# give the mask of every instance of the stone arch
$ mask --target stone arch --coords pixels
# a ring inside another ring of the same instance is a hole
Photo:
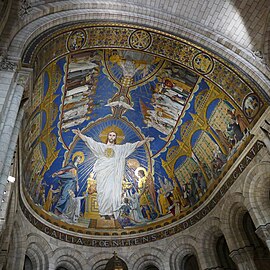
[[[52,251],[51,247],[48,243],[43,237],[38,234],[34,233],[31,233],[27,235],[26,246],[27,246],[26,250],[25,255],[27,255],[31,261],[33,266],[33,269],[43,269],[45,270],[49,268],[49,258]]]
[[[33,243],[37,244],[42,250],[46,255],[50,256],[52,252],[53,252],[51,247],[45,239],[39,234],[33,233],[29,233],[27,237],[27,241],[28,245],[32,244]]]
[[[218,259],[216,251],[216,243],[218,238],[223,235],[223,233],[221,229],[221,223],[219,218],[217,217],[209,217],[203,224],[202,228],[203,229],[198,232],[197,240],[198,244],[197,243],[198,248],[197,253],[200,254],[200,261],[201,267],[202,269],[206,268],[217,267],[218,265]]]
[[[168,269],[165,266],[166,259],[163,251],[157,248],[153,248],[149,249],[150,248],[146,247],[138,250],[129,256],[128,261],[130,262],[129,265],[131,266],[130,270],[144,270],[145,267],[152,265],[156,267],[160,270],[163,270]]]
[[[87,263],[85,258],[83,254],[77,250],[70,247],[62,247],[64,248],[59,248],[54,251],[53,254],[52,263],[54,262],[54,268],[61,267],[61,266],[66,268],[70,270],[80,270],[87,269]]]
[[[264,58],[266,65],[267,65],[269,70],[270,70],[270,13],[268,14],[268,18],[267,20],[265,32],[264,39],[263,54],[264,52],[265,60]]]
[[[241,247],[248,246],[249,242],[246,235],[244,231],[243,223],[243,219],[244,215],[248,211],[245,205],[245,200],[241,193],[233,193],[226,196],[224,206],[223,204],[220,217],[221,225],[221,229],[225,237],[230,251]]]
[[[123,4],[124,1],[115,1],[113,5],[108,1],[88,2],[79,0],[75,3],[70,0],[55,3],[52,0],[50,4],[43,3],[41,8],[33,1],[34,10],[31,14],[31,20],[38,20],[42,17],[48,16],[51,13],[56,13],[60,10],[67,13],[71,13],[72,9],[77,10],[80,20],[87,19],[85,14],[90,13],[99,13],[99,18],[103,20],[109,17],[115,21],[118,20],[124,21],[123,16],[125,21],[133,19],[136,23],[149,19],[149,14],[151,14],[153,18],[154,27],[158,27],[159,24],[164,24],[168,29],[168,32],[172,27],[172,22],[176,22],[179,29],[181,26],[187,26],[192,27],[204,35],[214,39],[214,35],[218,35],[218,32],[214,32],[210,24],[205,22],[211,21],[205,18],[202,25],[202,21],[197,18],[191,11],[191,7],[186,7],[188,11],[184,12],[180,8],[176,9],[174,14],[167,12],[162,12],[156,9],[152,10],[150,6],[145,4],[139,5],[127,3]],[[238,7],[228,1],[228,6],[223,8],[225,13],[226,8],[230,8],[231,12],[236,15]],[[221,23],[221,18],[215,18],[220,21],[219,31],[223,32],[223,37],[228,31],[227,27]],[[27,24],[30,20],[29,16],[26,16],[14,31],[18,31],[20,26]],[[211,17],[211,7],[205,6],[205,16]],[[245,23],[239,20],[238,19],[239,27],[245,28]],[[247,34],[244,30],[241,37],[246,41],[248,33]],[[221,12],[220,17],[222,16],[223,12]],[[182,28],[177,31],[181,32]],[[187,13],[191,16],[186,16]],[[250,23],[250,21],[246,22],[246,23]]]
[[[49,265],[47,254],[44,251],[40,246],[39,244],[33,242],[29,244],[26,250],[25,256],[26,254],[32,262],[33,269],[37,269],[44,270],[48,269]]]
[[[246,62],[233,52],[240,49],[234,43],[230,41],[229,37],[225,38],[218,33],[213,32],[211,28],[201,26],[200,24],[192,22],[181,13],[182,17],[141,6],[139,7],[134,5],[118,3],[114,3],[113,10],[111,4],[104,1],[96,3],[87,3],[80,1],[75,3],[69,0],[55,4],[43,4],[42,8],[37,7],[31,18],[27,18],[20,25],[21,29],[15,29],[13,36],[14,38],[10,44],[9,55],[12,59],[18,59],[22,54],[23,49],[36,37],[47,29],[66,23],[82,21],[116,21],[142,25],[179,35],[180,32],[183,37],[201,44],[227,59],[235,62],[238,66],[250,69],[255,80],[261,83],[265,89],[269,89],[269,86],[258,73],[258,71],[254,69]],[[242,56],[250,59],[250,54],[243,51]],[[223,46],[221,42],[215,42],[218,37],[224,39]],[[230,52],[226,47],[231,47]],[[6,48],[10,41],[6,41],[7,43]],[[152,16],[148,16],[151,12]]]
[[[170,269],[173,270],[178,270],[182,269],[182,265],[185,257],[190,255],[194,255],[197,259],[198,263],[199,262],[196,247],[196,240],[194,237],[188,236],[181,236],[171,241],[168,245],[169,249],[168,248],[168,253],[171,254],[170,257]]]
[[[256,228],[262,225],[266,224],[270,222],[270,200],[269,196],[270,188],[270,169],[269,171],[270,162],[265,161],[257,164],[249,171],[245,180],[243,191],[243,195],[245,198],[245,203]]]
[[[56,25],[57,18],[60,18],[61,24],[69,21],[96,20],[107,20],[132,23],[148,25],[149,27],[160,28],[162,27],[166,31],[170,32],[175,31],[175,33],[183,32],[192,37],[191,32],[204,33],[204,36],[213,36],[213,31],[209,28],[193,23],[188,17],[170,14],[171,13],[165,13],[158,10],[154,10],[150,7],[145,5],[139,5],[127,3],[123,6],[123,1],[118,1],[114,3],[113,8],[110,2],[105,1],[101,1],[93,3],[87,3],[83,0],[79,0],[75,3],[70,0],[59,2],[57,4],[53,3],[49,4],[43,3],[42,8],[36,7],[34,12],[29,16],[25,18],[20,25],[13,30],[14,34],[33,21],[42,21],[41,25],[45,25],[48,21],[49,27]],[[47,17],[58,13],[58,15],[52,16],[47,22]],[[73,16],[67,21],[64,17]],[[193,31],[185,27],[192,27]],[[205,37],[202,43],[206,42]],[[149,16],[150,12],[153,16]]]

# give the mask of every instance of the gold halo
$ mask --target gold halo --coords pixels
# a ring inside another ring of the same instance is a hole
[[[139,177],[138,174],[138,173],[140,170],[144,171],[145,177],[147,174],[147,172],[145,168],[143,167],[139,167],[135,170],[135,174],[138,178]]]
[[[84,153],[80,151],[78,151],[74,153],[72,157],[72,161],[74,161],[75,157],[80,156],[81,158],[81,160],[77,163],[79,164],[83,163],[85,158]]]
[[[136,159],[128,159],[127,162],[127,166],[130,168],[135,169],[139,167],[140,165],[139,161]]]
[[[122,142],[125,137],[122,129],[119,127],[115,125],[114,125],[106,127],[102,130],[99,136],[101,141],[104,143],[106,143],[107,137],[110,132],[115,132],[117,134],[116,143],[119,144]]]

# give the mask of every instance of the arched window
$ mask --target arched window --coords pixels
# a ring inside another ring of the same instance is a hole
[[[262,240],[258,237],[256,233],[255,234],[256,229],[252,220],[248,212],[244,214],[243,221],[243,227],[250,244],[254,249],[254,261],[258,269],[262,270],[266,270],[270,269],[270,255],[269,251],[267,247]]]
[[[189,255],[185,256],[183,260],[183,264],[181,265],[183,265],[182,269],[185,270],[199,270],[199,268],[196,256],[194,255]]]
[[[143,270],[159,270],[156,266],[150,265],[146,266],[147,267]]]
[[[232,260],[229,255],[229,250],[224,236],[221,236],[218,240],[216,245],[216,249],[219,261],[219,266],[223,268],[223,269],[232,270],[236,270],[237,268],[235,264]]]
[[[24,268],[22,269],[27,270],[33,270],[33,266],[31,261],[29,257],[26,255],[25,254]]]

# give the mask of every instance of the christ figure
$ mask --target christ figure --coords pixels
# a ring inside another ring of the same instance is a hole
[[[154,139],[148,137],[140,141],[133,143],[128,143],[121,145],[116,144],[117,135],[116,132],[112,131],[108,133],[106,143],[98,142],[91,138],[82,134],[80,130],[73,130],[73,133],[79,136],[85,143],[97,159],[95,162],[93,169],[96,175],[97,191],[97,198],[100,216],[108,219],[113,218],[117,219],[119,215],[119,211],[117,211],[121,205],[122,186],[122,182],[125,172],[125,160],[130,155],[139,147],[148,142]]]

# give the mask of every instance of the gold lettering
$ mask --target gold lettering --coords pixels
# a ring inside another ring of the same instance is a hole
[[[145,243],[149,242],[149,237],[143,237],[142,240],[143,243]]]
[[[135,238],[134,241],[135,246],[136,245],[140,244],[140,242],[138,238]]]
[[[234,180],[235,179],[239,176],[236,170],[235,172],[234,170],[233,175]]]
[[[245,158],[246,158],[247,165],[252,159],[253,158],[251,158],[247,155]]]
[[[57,238],[57,235],[55,230],[53,230],[51,234],[52,237]]]
[[[83,244],[83,242],[81,238],[78,238],[76,244],[84,245]]]
[[[257,145],[259,149],[260,149],[266,145],[261,141],[257,141]]]
[[[112,244],[114,246],[119,246],[119,242],[118,241],[114,241],[113,239]]]
[[[239,166],[240,171],[241,171],[242,173],[245,168],[245,166],[244,165],[240,163]]]
[[[253,146],[249,152],[250,153],[252,153],[254,158],[255,154],[256,156],[255,148],[254,150]]]

